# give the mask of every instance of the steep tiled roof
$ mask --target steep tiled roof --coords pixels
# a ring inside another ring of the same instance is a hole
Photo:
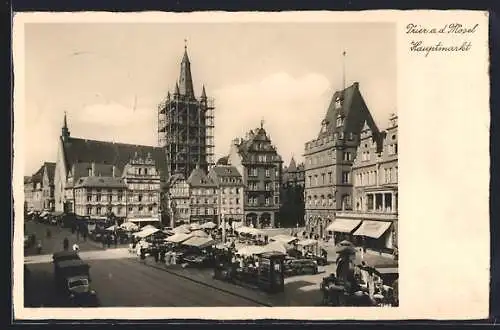
[[[45,164],[44,164],[46,169],[49,181],[52,185],[54,182],[54,178],[56,163],[50,162],[45,162]]]
[[[168,177],[166,158],[164,151],[158,147],[109,142],[69,137],[67,142],[63,142],[67,169],[71,170],[73,164],[84,163],[89,164],[93,162],[97,164],[116,165],[120,173],[126,164],[137,153],[139,156],[146,157],[149,152],[152,158],[155,162],[157,168],[160,173],[161,179],[164,180]]]
[[[272,145],[269,137],[266,132],[264,128],[260,127],[249,132],[247,138],[242,141],[238,146],[238,152],[242,157],[244,161],[248,161],[248,157],[251,152],[256,151],[256,142],[266,142],[267,147],[270,148],[266,151],[276,152],[276,148]],[[279,155],[276,156],[280,157]]]
[[[24,184],[26,184],[31,183],[32,179],[32,177],[30,176],[24,176]]]
[[[219,158],[217,162],[217,165],[228,165],[228,158],[229,158],[228,156],[224,156],[224,157]]]
[[[288,172],[295,172],[297,171],[297,167],[296,164],[295,159],[292,157],[289,165],[287,169]]]
[[[89,169],[92,169],[92,165],[94,168],[94,176],[109,177],[113,176],[113,165],[107,164],[93,163],[84,162],[80,163],[74,164],[74,173],[74,177],[73,177],[75,181],[80,178],[89,176]],[[115,178],[116,177],[120,176],[120,172],[117,167],[115,174]]]
[[[368,125],[376,135],[379,132],[374,121],[360,92],[358,83],[355,83],[341,91],[336,91],[333,96],[327,111],[325,118],[327,122],[327,132],[337,132],[341,130],[336,127],[336,121],[339,113],[345,116],[345,122],[343,132],[360,132],[366,120]],[[342,104],[340,108],[335,107],[337,98],[340,98]]]
[[[207,175],[203,169],[199,167],[196,167],[192,172],[187,180],[188,184],[193,187],[209,187],[216,186],[215,182],[209,177]]]
[[[35,183],[39,183],[43,184],[43,180],[44,166],[42,165],[38,170],[32,177],[32,182]]]
[[[210,171],[212,171],[219,177],[241,177],[241,176],[236,167],[232,166],[223,166],[220,165],[212,167]]]
[[[121,178],[105,177],[97,177],[82,177],[76,182],[75,187],[89,187],[110,188],[126,188],[126,185]]]

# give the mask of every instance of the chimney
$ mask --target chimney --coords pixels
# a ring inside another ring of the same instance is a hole
[[[95,162],[92,162],[91,167],[91,176],[96,176]]]

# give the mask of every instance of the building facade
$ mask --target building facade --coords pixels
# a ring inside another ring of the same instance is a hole
[[[381,133],[382,139],[378,142],[374,139],[373,132],[366,125],[361,132],[361,141],[353,167],[354,188],[353,192],[354,210],[342,212],[337,213],[337,219],[342,222],[356,224],[355,228],[349,236],[360,245],[380,251],[391,252],[398,248],[398,166],[398,124],[396,115],[391,115],[388,128]],[[338,234],[336,238],[341,239],[347,236]]]
[[[178,173],[173,175],[170,177],[168,199],[168,207],[171,213],[170,216],[170,227],[174,228],[179,225],[184,224],[190,223],[191,212],[190,210],[191,204],[190,191],[190,187],[186,179],[182,173]]]
[[[180,77],[172,94],[168,92],[166,98],[158,107],[158,146],[165,150],[169,173],[181,173],[187,178],[198,164],[206,173],[210,165],[214,164],[213,156],[214,144],[213,132],[214,128],[214,98],[208,98],[203,85],[201,96],[197,99],[194,92],[190,62],[186,48],[181,63]]]
[[[54,189],[54,181],[55,163],[49,162],[44,162],[44,163],[37,171],[37,172],[30,177],[25,178],[24,184],[25,202],[25,206],[27,210],[39,211],[43,211],[43,210],[51,212],[55,210]]]
[[[109,180],[114,185],[116,180],[121,179],[127,187],[127,191],[118,201],[118,191],[116,191],[116,201],[105,199],[117,217],[123,214],[128,218],[140,221],[151,218],[158,219],[161,192],[164,188],[168,173],[164,149],[157,147],[100,141],[71,137],[65,115],[61,136],[59,140],[58,153],[55,169],[54,180],[54,187],[55,207],[56,211],[76,212],[75,187],[84,184],[88,185],[94,181],[85,182],[80,180],[88,177]],[[97,192],[97,188],[89,187],[92,199]],[[85,210],[80,203],[78,212],[83,215]],[[130,206],[127,198],[127,193],[131,197]],[[117,211],[119,207],[123,208],[121,213]],[[106,194],[101,190],[101,197]],[[115,195],[112,188],[111,195]],[[129,207],[133,208],[129,214]],[[97,216],[97,208],[94,215]],[[109,189],[103,186],[102,189]]]
[[[242,176],[245,187],[244,202],[244,220],[246,225],[250,225],[259,228],[270,227],[274,227],[279,220],[279,213],[281,206],[280,194],[282,181],[282,160],[266,131],[261,123],[261,127],[250,131],[244,139],[235,139],[232,144],[230,152],[227,161],[228,164],[236,167]]]
[[[127,221],[138,223],[153,223],[161,221],[160,216],[161,179],[154,160],[149,152],[142,157],[136,152],[133,157],[128,161],[123,170],[122,178],[127,188],[127,204],[126,215]]]
[[[302,227],[304,224],[305,208],[304,195],[305,177],[304,164],[296,165],[295,159],[292,157],[289,166],[283,168],[282,190],[281,195],[282,204],[280,214],[280,227]]]
[[[105,218],[112,213],[117,217],[126,218],[126,205],[127,187],[122,178],[112,177],[90,176],[78,178],[73,187],[74,205],[75,214],[79,216],[87,216],[91,218]]]
[[[190,196],[190,223],[199,223],[201,224],[210,221],[216,223],[218,218],[218,200],[217,185],[200,166],[196,166],[187,180],[189,186]]]
[[[210,169],[208,176],[217,184],[218,213],[219,215],[218,219],[219,225],[223,222],[230,224],[233,222],[242,222],[244,215],[244,188],[243,179],[236,167],[227,165],[216,165]]]
[[[381,135],[360,92],[358,82],[342,90],[334,93],[325,117],[322,121],[318,136],[305,144],[305,198],[305,219],[306,229],[310,236],[323,238],[329,235],[326,229],[332,224],[338,211],[352,210],[353,191],[352,168],[360,141],[360,134],[364,126],[371,128],[375,141],[379,141]]]

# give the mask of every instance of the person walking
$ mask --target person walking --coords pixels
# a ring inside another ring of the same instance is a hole
[[[37,246],[36,250],[37,248],[37,254],[41,254],[42,248],[42,244],[41,240],[38,240]]]
[[[106,237],[107,236],[103,235],[101,237],[102,248],[105,249],[106,247]]]
[[[86,230],[83,230],[82,237],[83,235],[84,242],[88,241],[87,240],[87,234]]]
[[[63,243],[63,248],[64,250],[68,250],[69,248],[69,242],[68,238],[64,238]]]
[[[114,244],[115,248],[117,248],[118,242],[118,236],[115,232],[114,239]]]
[[[112,239],[110,234],[108,234],[106,238],[107,243],[107,247],[110,248],[111,246],[111,239]]]

